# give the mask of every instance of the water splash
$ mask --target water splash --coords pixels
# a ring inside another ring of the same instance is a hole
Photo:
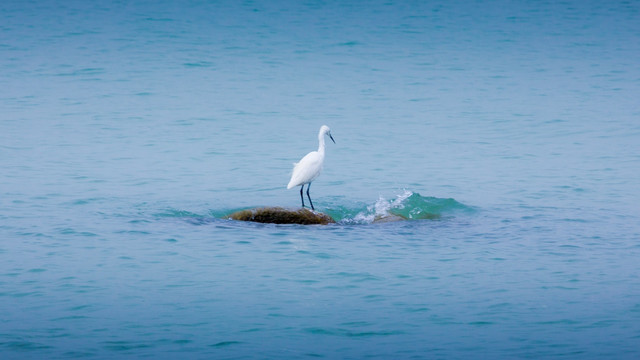
[[[327,211],[337,221],[341,223],[368,224],[379,221],[390,220],[396,220],[439,219],[447,216],[451,216],[458,211],[470,211],[473,209],[451,198],[424,197],[419,194],[405,189],[402,193],[398,195],[393,199],[388,200],[381,196],[378,199],[374,204],[368,205],[363,208],[353,209],[349,209],[342,207],[331,209]]]

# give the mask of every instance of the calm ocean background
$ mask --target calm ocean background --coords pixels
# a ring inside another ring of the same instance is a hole
[[[91,1],[2,0],[0,8],[0,359],[133,358],[240,359],[359,358],[399,359],[480,358],[636,359],[640,357],[640,7],[638,1]],[[229,221],[224,216],[236,210],[265,205],[298,207],[299,190],[285,190],[293,163],[317,146],[317,131],[322,124],[330,125],[336,144],[328,142],[325,169],[310,191],[317,209],[338,218],[338,224],[326,226],[267,225]],[[372,217],[392,212],[418,218],[437,213],[437,219],[371,224]]]

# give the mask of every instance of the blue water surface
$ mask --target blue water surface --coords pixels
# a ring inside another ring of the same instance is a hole
[[[492,358],[633,359],[640,357],[640,76],[640,4],[633,1],[416,1],[398,2],[376,1],[4,1],[0,10],[0,359],[120,358],[271,359],[325,358],[376,359]],[[328,142],[324,171],[310,189],[316,208],[333,216],[339,223],[326,226],[275,225],[238,222],[226,219],[232,211],[260,206],[299,207],[299,191],[286,189],[293,163],[317,147],[317,133],[323,123],[331,127],[336,143]],[[374,223],[387,215],[402,215],[407,221]]]

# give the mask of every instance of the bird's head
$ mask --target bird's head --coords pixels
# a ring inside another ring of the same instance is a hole
[[[331,134],[331,131],[329,127],[325,125],[323,125],[320,130],[320,133],[324,135],[328,135],[330,138],[334,143],[335,145],[335,141],[333,138]]]

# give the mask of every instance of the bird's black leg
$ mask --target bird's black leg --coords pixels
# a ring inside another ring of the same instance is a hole
[[[310,184],[312,183],[309,183],[307,187],[307,192],[306,192],[310,203],[311,205],[312,210],[315,210],[309,194]]]
[[[304,203],[304,199],[303,195],[304,183],[301,187],[300,193],[302,202],[302,206],[303,208],[305,207]]]

